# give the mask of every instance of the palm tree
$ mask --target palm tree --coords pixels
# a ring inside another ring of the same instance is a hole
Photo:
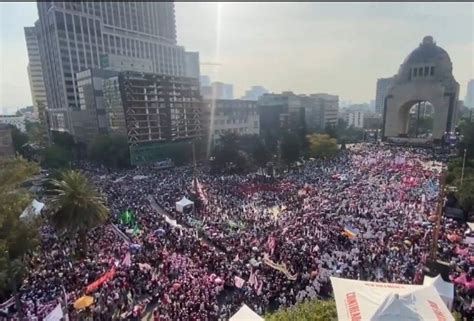
[[[87,253],[87,248],[86,235],[89,230],[103,223],[107,220],[109,214],[109,210],[104,204],[104,199],[84,175],[78,171],[72,170],[62,171],[59,178],[51,180],[52,206],[53,210],[51,220],[56,229],[60,231],[64,231],[71,235],[78,234],[83,254]]]

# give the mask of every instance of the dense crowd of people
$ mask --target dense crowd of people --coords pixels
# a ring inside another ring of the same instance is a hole
[[[138,320],[147,312],[152,313],[154,320],[227,320],[244,302],[261,315],[276,309],[314,298],[330,298],[332,290],[329,276],[397,283],[422,283],[422,271],[430,252],[434,225],[433,217],[439,193],[439,167],[433,167],[433,157],[430,151],[377,145],[371,145],[342,152],[335,159],[307,161],[301,168],[278,177],[261,176],[256,174],[217,176],[209,174],[205,167],[198,168],[198,181],[194,181],[192,167],[182,167],[157,171],[150,167],[141,167],[124,171],[114,171],[83,164],[82,169],[106,197],[111,213],[110,222],[89,232],[86,259],[74,259],[75,240],[57,234],[48,226],[43,227],[41,248],[28,258],[27,276],[20,290],[22,306],[30,320],[40,319],[60,301],[67,301],[70,319],[109,320],[123,318]],[[473,247],[463,244],[467,225],[443,217],[439,243],[439,257],[451,264],[451,275],[457,291],[455,308],[466,316],[473,316]],[[95,303],[91,307],[77,311],[71,304],[84,294],[93,295]],[[177,211],[175,204],[184,196],[195,201],[193,210]],[[87,287],[106,273],[111,279],[94,288]],[[122,220],[125,210],[132,215],[132,219]]]

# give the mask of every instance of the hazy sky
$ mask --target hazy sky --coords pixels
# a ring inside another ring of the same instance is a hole
[[[208,74],[215,80],[233,83],[235,96],[239,97],[252,85],[262,85],[274,92],[289,90],[299,93],[310,93],[325,92],[339,95],[341,99],[356,102],[365,102],[374,99],[376,78],[394,75],[404,58],[417,46],[425,35],[432,35],[437,43],[449,53],[453,63],[455,77],[461,86],[461,99],[465,94],[465,87],[468,80],[474,77],[474,5],[470,3],[257,3],[200,3],[185,2],[176,4],[178,43],[190,50],[200,52],[202,62],[219,62],[221,66],[201,66],[201,74]],[[10,3],[0,2],[0,48],[0,113],[4,107],[14,109],[32,104],[26,70],[27,58],[23,27],[34,23],[37,18],[36,3]]]

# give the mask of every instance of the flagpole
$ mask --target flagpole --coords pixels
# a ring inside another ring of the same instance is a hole
[[[192,144],[192,148],[193,164],[193,177],[194,189],[197,196],[198,193],[198,188],[196,172],[196,164],[195,147],[195,142],[193,138]]]

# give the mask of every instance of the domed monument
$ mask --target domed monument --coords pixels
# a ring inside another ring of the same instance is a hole
[[[452,75],[452,62],[447,52],[436,44],[431,36],[425,36],[418,48],[410,53],[401,65],[398,72],[394,77],[384,102],[383,126],[382,135],[384,140],[396,137],[406,137],[408,132],[409,114],[411,107],[420,102],[429,102],[434,108],[432,137],[435,141],[440,140],[445,132],[452,132],[457,124],[458,118],[458,105],[459,85]]]

